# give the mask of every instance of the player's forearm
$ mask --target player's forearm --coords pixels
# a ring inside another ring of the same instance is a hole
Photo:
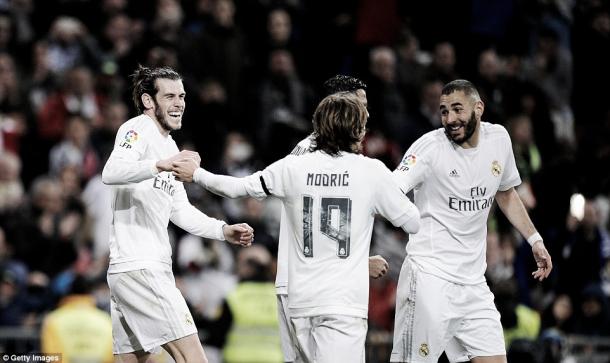
[[[400,226],[405,232],[410,234],[414,234],[418,232],[420,228],[420,216],[419,212],[416,208],[415,211],[410,213],[410,214],[407,220],[400,225]]]
[[[519,196],[513,187],[505,191],[498,191],[495,198],[501,210],[511,223],[521,234],[525,239],[537,232],[536,229],[529,216]]]
[[[135,183],[152,178],[158,173],[155,160],[144,160],[134,161],[117,158],[111,156],[105,166],[102,172],[102,180],[104,184],[113,185],[118,185],[131,183]]]
[[[224,241],[223,225],[227,224],[224,221],[213,218],[206,215],[190,204],[187,204],[174,211],[170,219],[172,222],[182,229],[192,234],[206,238]]]
[[[193,174],[193,181],[200,185],[211,192],[224,197],[233,198],[245,197],[249,195],[246,188],[246,179],[229,176],[213,174],[199,167]]]

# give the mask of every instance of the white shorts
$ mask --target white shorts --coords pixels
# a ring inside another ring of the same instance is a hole
[[[288,296],[285,294],[277,294],[277,302],[278,320],[280,336],[281,346],[284,357],[284,362],[300,362],[297,360],[296,347],[295,334],[291,324],[290,323],[290,318],[288,306]]]
[[[171,271],[161,271],[142,269],[132,271],[109,274],[107,277],[111,295],[111,310],[113,341],[113,354],[120,354],[141,351],[152,352],[165,343],[193,334],[198,333],[190,312],[182,295],[175,285],[175,281]]]
[[[367,329],[367,319],[342,315],[323,315],[313,317],[291,318],[292,326],[296,334],[297,346],[297,353],[303,355],[303,361],[314,363],[331,363],[342,362],[365,363],[365,344]]]
[[[494,297],[485,282],[475,285],[459,285],[420,271],[407,257],[401,269],[397,293],[393,348],[390,362],[436,362],[444,350],[449,360],[453,362],[469,361],[472,357],[506,355],[503,333],[499,314],[494,304]]]

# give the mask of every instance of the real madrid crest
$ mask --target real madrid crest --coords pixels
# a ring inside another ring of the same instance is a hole
[[[422,343],[420,346],[419,351],[419,355],[423,357],[426,357],[429,353],[429,348],[427,344],[426,343]]]
[[[496,160],[495,159],[492,163],[491,170],[492,174],[497,177],[498,176],[502,173],[502,168],[498,161]]]

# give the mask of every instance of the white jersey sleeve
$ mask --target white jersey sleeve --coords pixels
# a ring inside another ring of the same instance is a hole
[[[287,159],[294,159],[295,156],[290,155],[273,163],[263,170],[258,176],[259,181],[252,180],[250,187],[252,192],[258,194],[262,191],[267,197],[272,195],[281,198],[285,197],[285,185],[283,177],[285,164]]]
[[[499,125],[495,125],[493,126],[502,130],[504,135],[503,139],[505,144],[505,148],[509,151],[506,154],[506,159],[504,163],[505,169],[503,173],[498,190],[501,191],[505,191],[513,187],[518,186],[521,182],[520,176],[517,169],[513,150],[512,145],[509,134],[503,126]]]
[[[126,123],[120,127],[116,135],[114,148],[102,172],[102,180],[105,184],[114,185],[133,183],[152,178],[159,173],[156,167],[157,160],[149,159],[142,159],[146,152],[149,142],[150,132],[146,126],[134,127],[134,123]]]
[[[179,227],[192,234],[207,238],[219,240],[225,240],[223,231],[223,227],[226,223],[206,215],[192,205],[188,200],[186,192],[182,183],[176,183],[176,190],[173,196],[172,210],[170,216],[170,220]]]
[[[428,133],[419,139],[408,149],[400,163],[394,172],[395,179],[401,189],[405,194],[420,185],[427,178],[431,171],[431,167],[438,156],[438,148],[434,147],[433,137],[432,133]]]
[[[376,192],[375,203],[374,207],[376,212],[384,217],[396,227],[402,227],[408,233],[418,233],[420,222],[420,216],[418,208],[410,201],[400,189],[388,168],[379,161],[375,161],[379,164],[375,175],[379,176],[377,183],[378,188]]]

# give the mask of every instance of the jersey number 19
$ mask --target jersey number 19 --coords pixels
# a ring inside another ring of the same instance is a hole
[[[319,217],[319,228],[321,233],[334,241],[338,242],[338,247],[337,256],[341,258],[348,258],[350,250],[351,199],[339,197],[322,197],[321,201]],[[313,257],[313,244],[314,240],[313,213],[314,197],[305,195],[303,198],[303,242],[304,240],[303,252],[305,257]]]

